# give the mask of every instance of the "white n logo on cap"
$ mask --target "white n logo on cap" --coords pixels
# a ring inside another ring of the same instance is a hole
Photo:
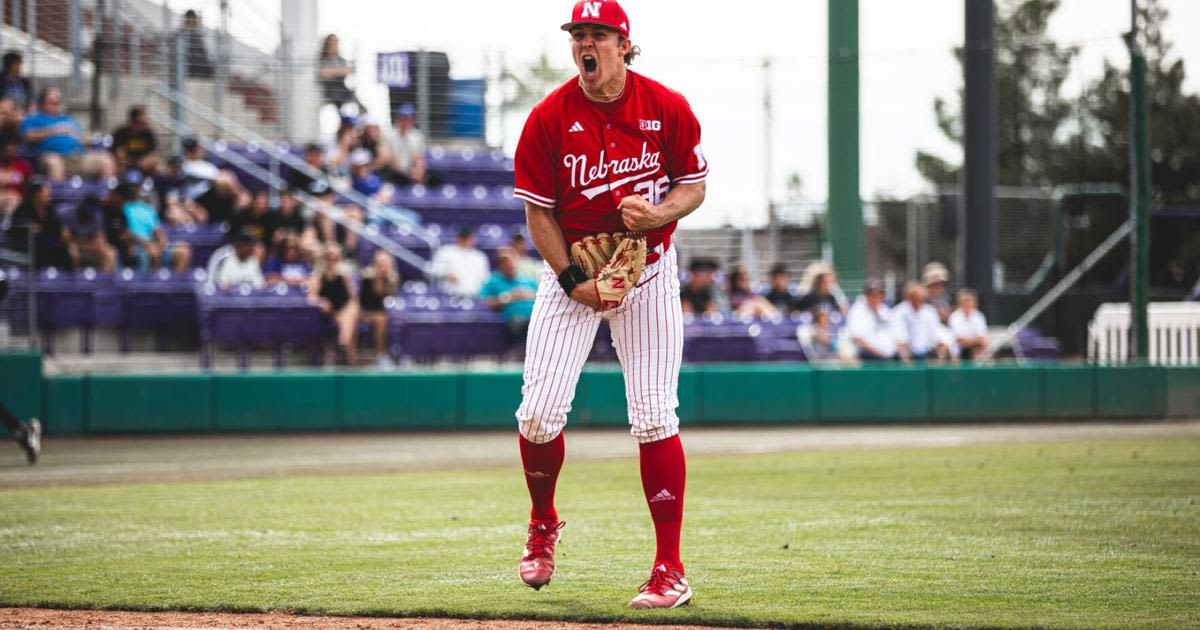
[[[600,10],[601,2],[584,2],[581,15],[581,18],[586,18],[591,17],[596,18],[600,18]]]

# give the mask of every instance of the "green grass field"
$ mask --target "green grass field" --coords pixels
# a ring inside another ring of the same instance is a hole
[[[653,538],[634,462],[570,463],[560,484],[559,510],[568,523],[559,551],[559,572],[550,586],[537,593],[519,584],[515,570],[528,503],[518,469],[15,490],[0,492],[0,604],[87,608],[277,610],[346,614],[648,621],[734,625],[1169,627],[1200,626],[1200,439],[1103,441],[910,450],[871,450],[691,459],[684,554],[697,595],[693,606],[673,611],[632,612],[624,606],[649,570]]]

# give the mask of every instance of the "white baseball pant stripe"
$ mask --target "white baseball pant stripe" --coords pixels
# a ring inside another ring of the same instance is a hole
[[[544,266],[528,331],[521,404],[516,413],[520,432],[526,439],[539,444],[554,440],[565,426],[581,371],[592,348],[602,318],[609,321],[614,346],[623,371],[631,434],[641,443],[666,439],[678,433],[678,381],[682,358],[683,330],[676,248],[672,247],[646,268],[640,286],[631,291],[619,307],[608,311],[598,312],[569,298],[562,290],[551,267]]]

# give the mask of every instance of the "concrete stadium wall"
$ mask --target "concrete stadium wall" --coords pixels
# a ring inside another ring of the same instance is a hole
[[[484,373],[408,372],[388,374],[341,374],[328,372],[218,375],[112,375],[32,377],[30,365],[41,366],[38,355],[0,355],[0,399],[24,417],[39,412],[49,434],[266,432],[279,431],[509,429],[516,425],[512,415],[520,399],[521,376],[518,370]],[[679,414],[684,425],[796,423],[984,421],[996,420],[1200,418],[1200,367],[1137,366],[1099,367],[1086,365],[906,366],[891,365],[854,368],[814,367],[804,364],[690,366],[681,372]],[[571,416],[571,426],[606,427],[625,426],[625,401],[622,374],[614,368],[587,369],[581,378]]]

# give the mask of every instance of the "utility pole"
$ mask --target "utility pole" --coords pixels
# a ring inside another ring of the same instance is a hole
[[[965,262],[964,285],[978,292],[980,310],[989,318],[995,317],[993,270],[995,259],[996,100],[995,87],[994,0],[966,0],[964,55],[964,156],[961,215],[965,229],[960,232],[960,260]]]
[[[1143,361],[1149,358],[1148,294],[1149,274],[1149,238],[1148,219],[1150,192],[1150,171],[1148,139],[1147,101],[1146,86],[1147,62],[1138,40],[1139,30],[1139,9],[1137,0],[1131,0],[1131,29],[1125,38],[1130,54],[1130,117],[1131,131],[1130,154],[1131,177],[1130,216],[1134,228],[1130,238],[1131,254],[1131,307],[1132,357]]]

